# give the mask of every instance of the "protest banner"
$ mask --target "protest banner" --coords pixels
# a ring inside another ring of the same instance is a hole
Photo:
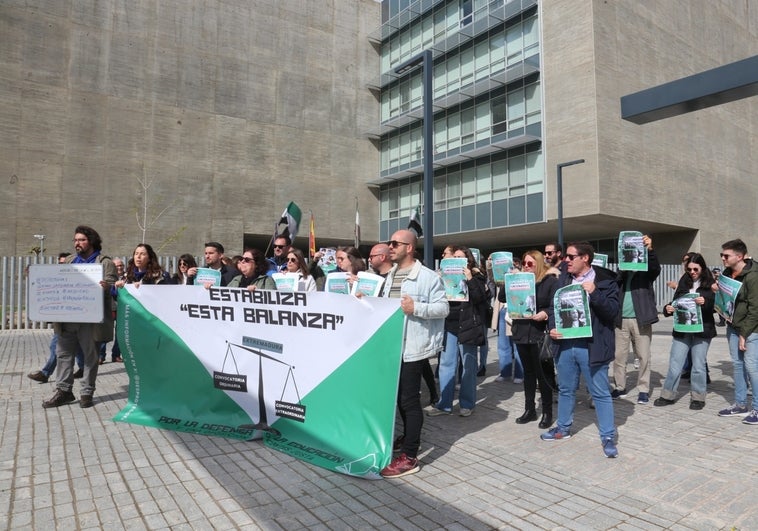
[[[119,292],[118,335],[129,380],[129,401],[113,420],[160,428],[246,440],[262,437],[266,445],[319,466],[354,476],[376,478],[391,458],[404,317],[397,299],[348,297],[333,294],[223,288],[198,289],[181,286],[127,286]]]

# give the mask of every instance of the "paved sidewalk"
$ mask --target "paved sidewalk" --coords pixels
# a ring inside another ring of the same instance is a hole
[[[680,387],[681,400],[666,408],[636,405],[636,390],[615,404],[620,436],[618,459],[604,459],[587,397],[581,394],[571,440],[551,443],[539,441],[537,424],[516,425],[514,421],[523,411],[522,385],[495,382],[497,350],[491,347],[487,378],[480,379],[477,408],[471,417],[448,416],[426,419],[422,441],[422,469],[418,474],[395,480],[368,481],[335,474],[268,449],[259,442],[248,443],[160,430],[114,422],[110,419],[126,404],[127,380],[123,364],[109,363],[101,366],[94,408],[82,410],[77,403],[46,411],[40,404],[54,392],[54,384],[37,384],[24,375],[41,367],[47,356],[51,331],[0,331],[0,529],[557,529],[758,529],[758,508],[753,491],[758,483],[753,458],[758,450],[758,427],[715,415],[732,400],[731,370],[723,329],[708,353],[712,383],[704,411],[689,411],[688,381]],[[653,347],[653,399],[658,397],[667,367],[671,320],[656,325]],[[630,364],[630,384],[636,383],[636,373]]]

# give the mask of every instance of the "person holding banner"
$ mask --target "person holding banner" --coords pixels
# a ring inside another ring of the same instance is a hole
[[[72,402],[76,399],[72,392],[74,376],[74,359],[76,352],[80,347],[84,355],[84,370],[81,382],[80,408],[89,408],[94,405],[93,397],[98,369],[98,343],[109,342],[113,339],[113,314],[111,306],[111,288],[117,279],[116,269],[111,259],[101,254],[102,248],[102,241],[98,233],[90,227],[81,225],[76,228],[73,241],[77,255],[66,258],[66,263],[79,264],[102,264],[103,276],[99,284],[103,290],[102,322],[86,323],[54,323],[54,332],[58,336],[56,378],[56,391],[53,397],[43,402],[43,408],[55,408]]]
[[[668,370],[660,397],[654,401],[654,405],[659,407],[674,404],[677,391],[688,352],[691,353],[692,364],[690,372],[691,390],[691,399],[689,407],[692,411],[704,409],[707,391],[706,386],[706,358],[712,337],[716,336],[715,320],[713,315],[715,295],[712,289],[715,280],[702,255],[698,253],[689,253],[690,257],[685,267],[686,273],[681,278],[671,303],[665,306],[663,312],[666,317],[675,314],[674,301],[691,292],[699,295],[693,299],[696,305],[700,306],[703,332],[680,332],[674,329]]]
[[[536,309],[531,317],[522,319],[513,319],[512,332],[524,369],[524,393],[525,409],[523,415],[516,419],[516,423],[523,424],[537,420],[535,405],[536,388],[539,384],[542,414],[539,429],[548,429],[553,424],[553,390],[556,386],[553,359],[540,360],[540,349],[545,336],[549,316],[548,312],[558,284],[557,278],[548,272],[549,267],[543,255],[537,249],[524,254],[522,260],[522,268],[525,273],[534,273],[536,300]]]
[[[723,243],[721,257],[725,269],[721,274],[742,283],[734,301],[734,309],[731,322],[727,321],[727,337],[733,365],[735,393],[734,403],[728,408],[719,411],[719,416],[741,416],[745,424],[758,425],[758,268],[753,260],[748,257],[747,247],[740,238]],[[753,390],[752,408],[747,407],[747,377]],[[713,288],[714,292],[718,291],[717,283]]]
[[[260,289],[276,290],[276,284],[273,278],[267,274],[269,270],[269,263],[262,252],[257,249],[253,249],[247,248],[244,252],[238,263],[238,267],[241,274],[237,275],[228,283],[227,287],[235,287],[248,288],[249,290]]]
[[[302,291],[311,292],[317,290],[316,283],[312,275],[309,274],[309,269],[302,252],[298,248],[290,247],[287,256],[286,272],[298,276],[295,286],[295,291]]]
[[[543,441],[559,441],[570,438],[577,390],[582,375],[589,388],[595,407],[600,438],[604,454],[608,458],[618,457],[613,404],[610,392],[608,373],[609,364],[614,359],[615,347],[614,322],[620,310],[618,276],[611,270],[591,265],[594,257],[594,248],[587,242],[575,242],[567,246],[565,257],[566,266],[558,280],[558,288],[574,284],[581,285],[588,298],[592,337],[564,338],[556,329],[555,296],[548,312],[550,337],[558,343],[557,367],[559,394],[557,425],[540,436]]]
[[[141,243],[134,249],[132,258],[128,262],[124,279],[118,280],[115,284],[115,288],[121,288],[126,284],[135,284],[138,286],[142,284],[156,285],[159,284],[172,284],[172,281],[168,273],[164,271],[159,262],[157,255],[153,249],[149,244]]]
[[[383,477],[390,478],[400,477],[417,472],[420,468],[417,456],[423,423],[423,412],[420,399],[420,388],[424,363],[442,349],[444,332],[444,321],[449,312],[449,306],[441,279],[437,273],[423,265],[415,256],[417,236],[412,232],[407,229],[396,231],[387,243],[390,248],[390,257],[396,267],[389,272],[383,290],[383,297],[400,298],[400,306],[405,316],[402,358],[398,388],[398,409],[403,423],[404,433],[396,439],[393,449],[401,452],[380,473]]]

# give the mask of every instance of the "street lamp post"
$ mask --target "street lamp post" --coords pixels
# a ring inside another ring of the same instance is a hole
[[[564,244],[563,227],[563,201],[562,178],[562,169],[565,167],[585,163],[584,158],[557,164],[557,196],[558,204],[557,202],[558,210],[558,242],[562,249]]]
[[[424,262],[427,267],[433,268],[434,261],[433,238],[433,178],[433,110],[432,99],[433,95],[432,72],[432,50],[425,50],[399,66],[394,70],[397,75],[402,75],[420,66],[422,67],[423,109],[423,179],[422,183],[424,202],[424,211],[422,221],[422,228],[424,240]]]
[[[35,234],[34,237],[40,241],[40,254],[43,258],[44,260],[44,245],[45,235],[43,234]]]

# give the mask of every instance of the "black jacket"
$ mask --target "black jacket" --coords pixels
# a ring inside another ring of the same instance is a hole
[[[639,325],[649,325],[659,321],[653,285],[660,274],[661,267],[656,253],[651,249],[648,253],[648,271],[623,271],[619,273],[620,303],[620,310],[615,322],[616,328],[621,328],[624,293],[629,276],[632,275],[630,288],[636,319]]]
[[[445,320],[445,330],[456,336],[459,344],[476,345],[482,345],[486,340],[484,325],[486,324],[488,299],[486,293],[486,279],[477,269],[467,283],[469,301],[463,302],[450,302],[450,311]]]
[[[615,358],[615,337],[614,322],[620,311],[620,292],[616,273],[606,268],[593,266],[596,275],[595,280],[595,290],[589,296],[589,302],[593,337],[589,338],[558,340],[559,351],[574,344],[586,345],[588,349],[590,365],[595,366],[602,365],[611,361]],[[558,288],[572,284],[573,277],[564,269],[558,280]],[[555,329],[555,321],[554,306],[551,301],[549,316],[549,329]]]
[[[708,338],[714,338],[717,334],[714,317],[714,309],[715,295],[710,286],[708,288],[701,286],[697,289],[697,293],[705,299],[705,303],[701,307],[703,326],[703,332],[691,334],[697,337]],[[672,300],[672,302],[690,291],[692,285],[689,275],[685,273],[680,279]],[[680,332],[672,331],[673,337],[683,337],[690,334]],[[664,309],[663,313],[666,317],[673,315]]]
[[[530,319],[514,319],[512,323],[512,340],[517,344],[538,343],[542,340],[549,321],[537,321]],[[553,274],[548,274],[540,281],[535,285],[536,297],[536,313],[543,311],[547,312],[549,317],[553,298],[558,287],[558,280]]]

